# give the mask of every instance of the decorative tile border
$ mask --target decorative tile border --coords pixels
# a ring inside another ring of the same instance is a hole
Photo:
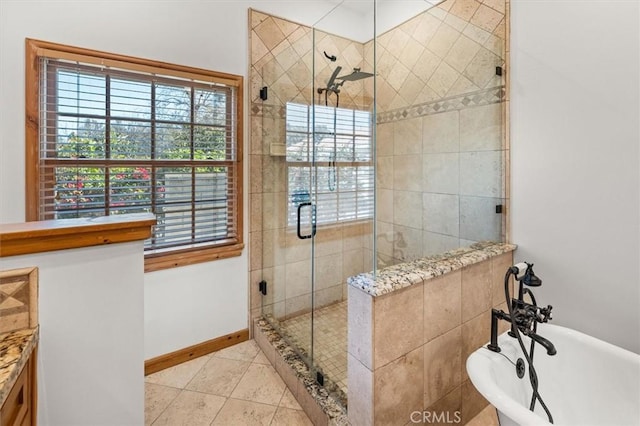
[[[496,256],[515,250],[518,246],[511,244],[487,242],[479,242],[467,247],[454,250],[441,254],[387,267],[380,270],[375,274],[371,273],[364,273],[348,278],[348,284],[361,290],[375,297],[384,295],[412,285],[421,283],[425,280],[440,276],[445,274]]]
[[[260,102],[253,102],[251,105],[251,115],[255,117],[259,117],[263,116],[269,118],[277,118],[286,119],[286,106],[265,104]]]
[[[425,116],[448,111],[464,109],[465,108],[503,102],[506,94],[505,86],[499,86],[456,96],[444,98],[439,100],[394,110],[383,112],[377,114],[377,122],[378,124]]]

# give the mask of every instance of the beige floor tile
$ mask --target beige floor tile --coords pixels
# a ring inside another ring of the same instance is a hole
[[[277,407],[265,404],[239,400],[229,398],[223,407],[220,411],[211,425],[214,426],[220,425],[221,426],[257,426],[259,425],[268,426],[271,422]]]
[[[286,388],[281,400],[280,401],[279,406],[296,410],[302,410],[302,408],[291,392],[288,388]]]
[[[296,410],[283,407],[279,407],[276,412],[271,423],[271,426],[313,426],[313,424],[305,413],[301,410]]]
[[[178,388],[184,388],[188,383],[205,364],[209,360],[209,356],[203,356],[147,376],[145,378],[145,382]]]
[[[486,407],[480,413],[470,420],[467,424],[467,426],[499,426],[496,410],[491,404]]]
[[[227,399],[219,396],[183,390],[159,417],[153,424],[153,426],[180,426],[178,425],[190,426],[209,425],[216,416]]]
[[[278,405],[285,389],[285,384],[273,367],[269,365],[257,364],[251,364],[231,395],[232,398],[274,405]]]
[[[213,354],[216,357],[251,362],[255,358],[259,351],[259,348],[253,339],[248,341],[243,342],[221,350]]]
[[[253,360],[252,362],[255,363],[261,364],[270,365],[270,362],[263,352],[260,350]]]
[[[229,396],[251,364],[247,362],[230,359],[220,358],[213,356],[207,362],[191,381],[187,384],[186,389],[191,390],[228,397]]]
[[[151,425],[158,417],[177,396],[181,390],[173,388],[149,383],[145,383],[145,425]]]

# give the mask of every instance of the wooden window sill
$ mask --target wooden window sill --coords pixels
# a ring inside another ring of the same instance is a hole
[[[148,213],[141,213],[90,218],[38,221],[13,224],[0,224],[0,257],[38,253],[52,251],[144,240],[151,236],[151,227],[156,224],[155,215]]]
[[[150,272],[201,263],[233,257],[240,256],[244,247],[243,242],[226,246],[209,247],[155,255],[147,255],[145,259],[145,272]]]

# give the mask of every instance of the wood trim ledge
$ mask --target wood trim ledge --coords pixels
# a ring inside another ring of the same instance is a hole
[[[52,220],[11,224],[0,224],[0,257],[20,255],[84,247],[144,240],[151,236],[151,227],[156,224],[155,215],[148,213],[140,213],[89,218]]]
[[[145,376],[205,355],[231,346],[249,340],[249,330],[245,329],[191,346],[163,355],[150,359],[145,361]]]

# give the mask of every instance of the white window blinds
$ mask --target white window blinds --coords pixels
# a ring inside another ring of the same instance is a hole
[[[220,82],[207,82],[189,78],[103,66],[90,63],[45,57],[40,59],[40,136],[39,219],[55,219],[98,216],[151,211],[157,216],[157,224],[151,238],[145,242],[145,249],[150,253],[183,248],[232,244],[238,242],[239,198],[241,181],[238,167],[237,88]]]
[[[286,154],[288,178],[288,225],[293,226],[297,220],[297,209],[300,203],[312,201],[315,205],[316,224],[337,223],[369,218],[373,218],[374,200],[374,178],[372,162],[372,118],[370,112],[357,110],[316,105],[312,106],[287,102],[286,109]],[[300,219],[308,223],[308,217]]]

